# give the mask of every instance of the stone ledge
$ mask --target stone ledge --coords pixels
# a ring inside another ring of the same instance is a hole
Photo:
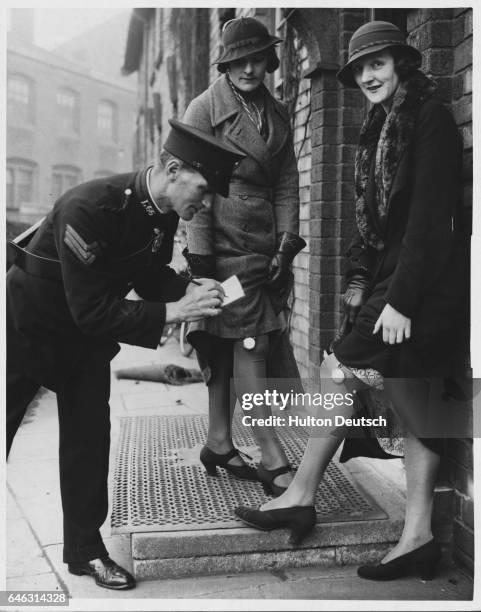
[[[206,556],[257,553],[270,551],[303,550],[315,547],[325,549],[331,547],[396,541],[402,530],[402,520],[378,519],[380,520],[338,522],[334,523],[318,523],[313,531],[299,547],[294,548],[286,542],[289,536],[287,528],[270,532],[262,531],[247,527],[243,528],[168,532],[136,533],[132,535],[132,555],[135,560],[152,559],[169,559],[201,555]]]

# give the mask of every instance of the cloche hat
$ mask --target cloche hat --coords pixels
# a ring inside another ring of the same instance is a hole
[[[412,46],[406,43],[404,35],[398,27],[391,23],[383,21],[373,21],[363,25],[355,31],[350,40],[348,54],[349,57],[347,63],[337,72],[337,77],[344,85],[355,88],[356,84],[352,72],[352,63],[363,56],[369,54],[393,47],[402,48],[406,54],[421,65],[422,57],[420,52]]]
[[[259,20],[249,17],[246,18],[243,17],[229,20],[224,26],[222,33],[222,43],[219,57],[212,63],[217,65],[219,72],[226,72],[228,63],[258,52],[263,51],[281,42],[281,38],[270,35],[266,27]],[[275,61],[270,62],[267,67],[267,72],[272,72],[278,67],[279,62],[274,53]]]

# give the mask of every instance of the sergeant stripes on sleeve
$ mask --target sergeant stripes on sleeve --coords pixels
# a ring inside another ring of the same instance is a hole
[[[87,244],[75,229],[71,225],[67,224],[66,225],[64,236],[64,242],[78,259],[83,263],[90,266],[95,261],[97,256],[102,251],[97,241]]]

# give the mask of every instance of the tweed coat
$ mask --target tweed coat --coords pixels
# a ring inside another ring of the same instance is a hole
[[[413,140],[398,161],[388,203],[388,211],[384,226],[377,228],[385,244],[381,252],[366,245],[358,232],[348,252],[350,269],[348,273],[363,273],[370,279],[369,297],[358,314],[353,328],[334,349],[337,358],[346,365],[356,367],[373,367],[387,377],[407,376],[447,376],[463,369],[462,352],[466,347],[469,295],[469,236],[462,226],[462,176],[461,172],[462,152],[460,137],[452,115],[439,101],[432,97],[421,103],[415,123]],[[395,346],[383,344],[381,331],[373,337],[372,332],[376,321],[387,303],[412,321],[411,339]],[[377,216],[372,193],[367,198],[374,220]],[[368,189],[373,191],[372,178]]]
[[[7,358],[9,366],[56,392],[74,371],[77,364],[94,351],[109,360],[119,351],[118,342],[154,348],[158,345],[165,319],[165,302],[179,300],[184,294],[188,281],[180,277],[165,264],[170,262],[178,219],[175,211],[160,215],[151,207],[146,211],[150,201],[145,186],[145,171],[95,180],[80,185],[65,193],[56,203],[28,245],[27,250],[39,256],[59,261],[61,276],[57,281],[32,275],[13,264],[7,275]],[[88,247],[91,255],[87,258],[82,250],[69,248],[65,235],[73,229]],[[125,297],[133,287],[143,299],[136,302]]]
[[[276,250],[276,234],[283,232],[299,233],[299,218],[298,173],[289,118],[285,105],[274,99],[264,87],[266,117],[268,125],[268,139],[264,141],[247,115],[239,105],[224,74],[188,106],[183,120],[228,142],[245,152],[247,156],[234,171],[228,198],[216,197],[210,210],[203,210],[187,224],[188,251],[200,255],[215,255],[216,279],[222,281],[234,274],[238,276],[246,294],[244,298],[224,309],[221,315],[197,326],[223,338],[241,338],[270,332],[279,328],[278,318],[272,305],[273,297],[265,286],[270,261]]]

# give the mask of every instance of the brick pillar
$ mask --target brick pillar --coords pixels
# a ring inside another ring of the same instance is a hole
[[[323,350],[327,348],[339,324],[340,314],[340,295],[342,291],[343,264],[344,254],[352,235],[354,219],[353,197],[354,157],[364,110],[362,95],[354,90],[348,90],[341,86],[335,75],[336,69],[322,70],[312,78],[311,92],[312,116],[312,150],[309,285],[309,322],[310,326],[309,347],[309,377],[316,377],[322,358]],[[340,45],[339,66],[346,62],[348,42],[354,30],[365,22],[365,10],[339,10],[339,39]]]

